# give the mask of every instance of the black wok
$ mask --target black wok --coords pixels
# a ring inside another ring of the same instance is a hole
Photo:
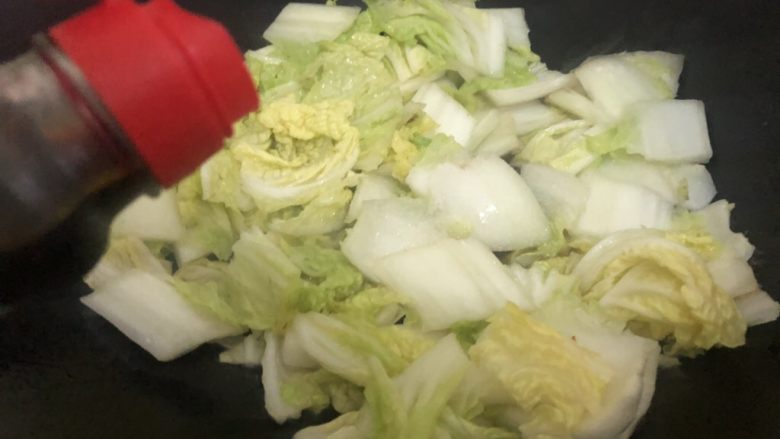
[[[50,244],[24,255],[0,258],[0,292],[5,297],[24,295],[9,306],[0,306],[0,438],[288,438],[303,425],[327,419],[328,414],[306,417],[299,423],[277,426],[264,412],[259,371],[217,364],[217,348],[208,345],[172,363],[158,363],[76,300],[85,290],[77,275],[99,254],[102,237],[95,233],[97,223],[106,221],[113,204],[98,198],[87,204],[74,219],[49,237]],[[746,232],[758,249],[753,261],[759,281],[776,299],[780,298],[780,196],[780,2],[773,0],[520,0],[482,3],[525,6],[535,49],[553,68],[568,70],[591,54],[640,49],[673,51],[687,55],[680,96],[705,100],[716,158],[709,166],[719,189],[719,197],[735,202],[734,228]],[[661,371],[653,405],[634,437],[640,439],[674,438],[755,439],[780,437],[780,327],[777,323],[750,329],[747,346],[734,350],[716,350],[674,369]],[[23,50],[30,34],[91,3],[86,0],[70,0],[5,1],[0,1],[0,57],[7,58]],[[285,2],[262,0],[185,0],[182,5],[224,22],[244,49],[260,47],[262,32]]]

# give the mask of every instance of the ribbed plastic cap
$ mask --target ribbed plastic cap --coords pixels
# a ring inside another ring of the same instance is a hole
[[[225,137],[230,136],[232,123],[259,106],[259,98],[244,64],[240,51],[225,29],[218,23],[183,10],[171,0],[154,0],[145,4],[138,4],[130,0],[107,0],[50,29],[49,35],[64,53],[78,66],[88,82],[137,148],[138,153],[161,184],[168,187],[187,175],[222,146]]]

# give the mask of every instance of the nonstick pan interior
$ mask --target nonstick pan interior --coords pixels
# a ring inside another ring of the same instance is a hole
[[[71,258],[49,258],[45,264],[3,260],[1,294],[28,288],[26,297],[0,309],[0,438],[288,438],[302,425],[327,419],[328,413],[305,417],[300,423],[278,426],[264,412],[259,371],[217,364],[218,349],[210,345],[172,363],[158,363],[76,300],[85,292],[76,273],[96,255],[101,241],[87,238],[101,220],[99,199],[61,230],[59,242],[73,252]],[[716,159],[709,166],[719,190],[718,196],[735,203],[734,228],[745,232],[758,249],[753,261],[760,282],[776,299],[780,298],[780,196],[780,25],[780,2],[772,0],[665,1],[641,0],[535,0],[493,2],[485,0],[482,5],[518,5],[526,8],[534,48],[552,68],[567,70],[589,55],[627,50],[666,50],[687,55],[680,96],[705,101]],[[777,323],[750,329],[747,346],[734,350],[717,350],[661,373],[652,407],[634,437],[640,439],[676,438],[755,439],[780,437],[780,327]],[[30,34],[89,3],[51,0],[34,2],[0,2],[0,56],[7,58],[21,51]],[[245,50],[262,45],[261,33],[285,2],[261,0],[184,0],[180,4],[224,22]],[[51,276],[46,287],[30,288],[14,281],[10,271],[28,271],[40,277]]]

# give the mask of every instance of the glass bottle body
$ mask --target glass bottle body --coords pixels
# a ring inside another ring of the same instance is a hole
[[[84,198],[144,168],[140,160],[116,123],[84,81],[79,72],[60,51],[44,37],[36,38],[34,49],[0,67],[0,210],[0,251],[5,251],[33,241],[54,227],[72,213]]]

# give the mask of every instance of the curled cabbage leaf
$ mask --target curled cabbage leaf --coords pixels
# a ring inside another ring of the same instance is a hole
[[[251,196],[261,209],[272,210],[307,203],[329,188],[342,188],[345,184],[345,178],[356,162],[359,152],[359,132],[350,123],[349,119],[353,111],[353,104],[349,101],[329,101],[313,104],[280,101],[270,103],[255,117],[256,129],[247,130],[245,134],[233,137],[231,150],[241,163],[240,173],[244,191]]]
[[[639,335],[659,340],[674,339],[669,349],[673,353],[691,353],[716,346],[737,347],[745,343],[746,323],[739,313],[733,299],[715,284],[703,259],[685,246],[665,238],[662,233],[649,230],[641,230],[614,234],[600,242],[585,255],[574,270],[586,298],[597,301],[613,314],[629,322],[629,328]]]

